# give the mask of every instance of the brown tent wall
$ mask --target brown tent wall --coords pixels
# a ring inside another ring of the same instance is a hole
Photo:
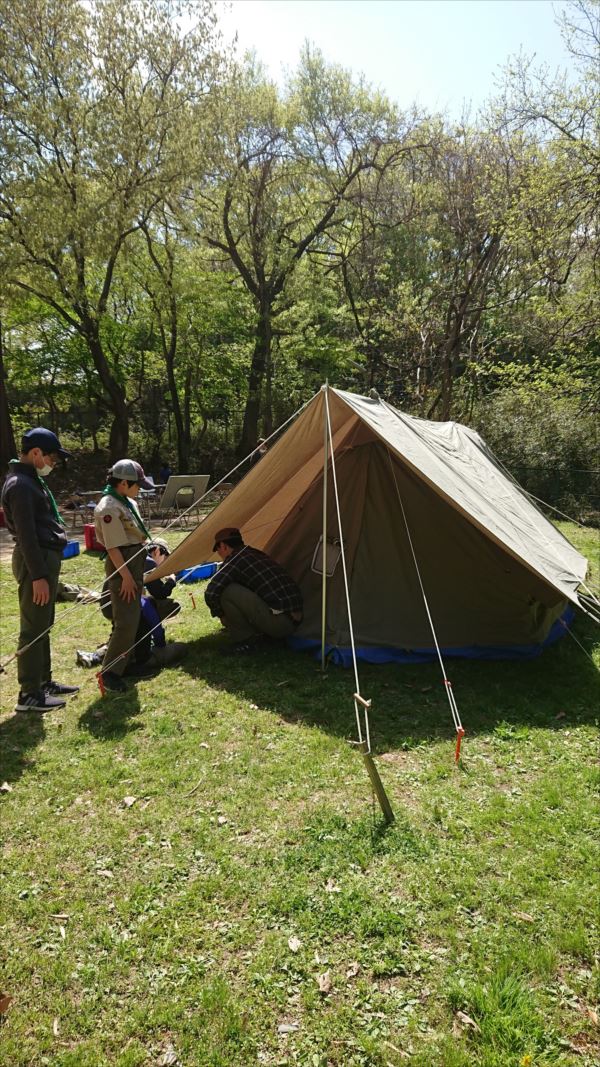
[[[445,648],[480,647],[541,643],[567,603],[557,592],[502,550],[407,469],[378,441],[372,440],[347,449],[337,456],[336,465],[356,645],[410,649],[431,648],[433,641],[396,488],[401,495],[421,577],[440,644]],[[315,479],[297,511],[283,523],[268,544],[268,551],[288,569],[300,584],[305,600],[305,617],[297,636],[321,639],[321,576],[309,569],[322,526],[322,476]],[[350,641],[341,561],[328,583],[326,643],[348,648]],[[332,537],[339,534],[334,502],[329,492],[328,529]]]

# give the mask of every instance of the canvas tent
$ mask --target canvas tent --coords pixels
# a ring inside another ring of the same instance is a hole
[[[239,526],[246,542],[271,554],[297,579],[303,593],[306,612],[295,639],[298,645],[321,645],[322,611],[322,578],[311,566],[323,525],[324,429],[328,409],[356,646],[359,656],[373,660],[420,658],[433,650],[432,629],[424,601],[425,594],[439,645],[447,654],[485,656],[532,654],[563,630],[557,622],[578,600],[578,588],[586,574],[587,562],[554,527],[501,468],[477,432],[453,422],[437,423],[407,416],[383,401],[323,387],[260,461],[205,520],[176,548],[163,570],[179,570],[214,558],[212,547],[215,530],[228,525]],[[342,566],[327,580],[326,644],[342,661],[347,657],[350,639]],[[327,532],[331,538],[340,535],[328,460]]]

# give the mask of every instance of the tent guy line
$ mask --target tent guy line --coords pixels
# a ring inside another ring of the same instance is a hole
[[[448,677],[439,644],[422,578],[403,502],[392,461],[392,458],[388,447],[387,452],[396,491],[418,580],[433,639],[452,716],[457,736],[456,761],[459,757],[461,741],[465,733],[461,720],[451,683]]]

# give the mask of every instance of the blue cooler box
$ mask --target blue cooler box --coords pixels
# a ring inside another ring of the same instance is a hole
[[[67,559],[79,555],[80,549],[79,543],[76,539],[71,541],[69,541],[63,550],[62,554],[62,558]]]
[[[216,572],[218,567],[218,563],[205,563],[207,564],[198,565],[192,568],[187,568],[177,573],[178,580],[185,584],[190,584],[205,579],[211,578]]]

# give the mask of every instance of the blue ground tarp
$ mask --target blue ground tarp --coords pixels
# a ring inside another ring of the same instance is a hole
[[[441,653],[446,658],[458,658],[492,660],[508,659],[513,660],[531,659],[539,656],[544,649],[558,640],[566,633],[565,626],[569,626],[574,617],[574,608],[569,604],[560,619],[556,620],[543,643],[535,645],[493,646],[470,646],[447,648],[442,648]],[[389,647],[367,646],[356,646],[357,659],[374,664],[393,663],[407,664],[426,663],[436,659],[437,655],[435,647],[405,650]],[[352,666],[351,647],[341,648],[326,644],[326,654],[329,662],[346,667]],[[316,659],[321,657],[321,641],[291,635],[287,644],[296,651],[314,650]]]

